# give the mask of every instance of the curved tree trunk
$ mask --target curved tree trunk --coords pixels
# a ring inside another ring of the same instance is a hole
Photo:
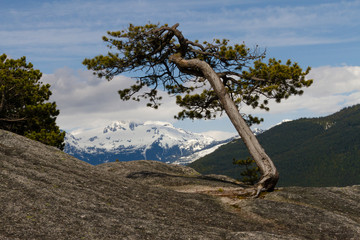
[[[239,112],[236,105],[231,98],[221,80],[214,70],[205,62],[198,59],[193,59],[189,60],[183,59],[180,55],[177,54],[170,56],[169,60],[175,63],[180,69],[184,69],[197,71],[201,71],[206,79],[208,80],[223,106],[226,113],[237,131],[247,147],[251,155],[259,168],[262,175],[260,180],[256,185],[256,195],[258,196],[261,191],[272,191],[279,179],[279,175],[274,164],[270,158],[265,152]]]

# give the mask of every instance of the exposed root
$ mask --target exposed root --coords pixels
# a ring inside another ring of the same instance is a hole
[[[205,194],[218,197],[235,198],[256,198],[260,196],[261,192],[259,192],[256,186],[242,187],[223,187],[225,188],[219,187],[212,187],[198,186],[194,185],[196,186],[186,186],[186,188],[175,188],[174,190],[179,192],[192,193],[198,193]]]

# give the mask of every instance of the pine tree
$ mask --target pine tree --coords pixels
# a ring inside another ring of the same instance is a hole
[[[245,167],[245,170],[244,170],[240,173],[241,177],[240,181],[253,185],[260,180],[260,173],[259,169],[256,165],[254,159],[253,159],[250,157],[246,158],[248,159],[242,160],[237,160],[233,159],[233,164],[243,166],[241,167]]]
[[[186,38],[178,28],[180,24],[170,25],[149,24],[142,26],[131,25],[125,30],[110,32],[103,39],[110,49],[107,55],[98,55],[91,59],[86,59],[82,62],[99,77],[109,80],[124,72],[136,72],[141,74],[133,85],[128,88],[119,90],[120,98],[125,101],[130,100],[140,101],[145,98],[149,107],[158,108],[163,97],[159,96],[158,89],[166,90],[170,95],[176,95],[176,103],[184,109],[175,117],[179,119],[189,118],[194,119],[204,118],[209,119],[217,117],[219,113],[226,113],[241,137],[260,170],[262,177],[254,188],[257,196],[262,191],[272,191],[277,183],[279,175],[274,164],[259,143],[249,127],[249,123],[259,123],[260,119],[239,112],[242,104],[265,110],[269,110],[268,104],[270,99],[280,102],[292,95],[299,95],[304,92],[301,88],[310,86],[313,80],[306,80],[305,76],[309,73],[310,67],[303,71],[299,65],[289,60],[284,64],[279,60],[272,58],[265,62],[265,52],[261,52],[258,48],[251,49],[243,44],[230,45],[228,40],[215,39],[211,42],[192,41]]]
[[[56,124],[56,117],[60,114],[55,102],[48,102],[51,93],[49,84],[43,84],[40,80],[42,73],[38,70],[34,69],[31,63],[26,63],[26,56],[19,59],[9,59],[6,54],[0,55],[0,129],[7,130],[58,148],[63,150],[64,142],[65,132],[62,132]]]

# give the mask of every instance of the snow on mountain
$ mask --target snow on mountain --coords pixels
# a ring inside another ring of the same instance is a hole
[[[211,153],[224,144],[240,136],[233,135],[223,141],[224,137],[218,138],[213,137],[220,135],[215,132],[211,135],[195,133],[176,128],[170,123],[157,121],[136,122],[132,121],[116,121],[105,127],[74,131],[66,134],[65,141],[65,152],[77,158],[95,165],[107,162],[112,162],[118,159],[120,161],[145,160],[156,160],[168,163],[181,164],[187,164]],[[256,128],[253,131],[255,135],[262,134],[264,130]],[[232,135],[226,132],[226,135]]]
[[[225,143],[220,143],[214,146],[213,147],[198,151],[190,155],[185,156],[181,156],[178,160],[174,161],[173,164],[179,164],[183,165],[191,163],[207,155],[212,153],[213,152],[221,146],[227,143],[228,142],[223,142]]]
[[[270,127],[269,129],[280,125],[287,122],[294,121],[290,119],[285,119],[280,122]]]
[[[235,128],[233,132],[217,131],[215,130],[203,132],[200,134],[207,136],[209,136],[219,141],[221,141],[233,138],[239,135],[235,132]]]
[[[120,161],[143,160],[158,160],[164,162],[172,163],[182,157],[187,156],[205,149],[209,149],[225,141],[216,141],[214,138],[200,134],[190,132],[176,128],[172,124],[165,122],[140,122],[116,121],[105,127],[81,131],[75,131],[67,134],[65,141],[65,152],[92,164],[99,164],[105,162],[114,161],[118,158]]]
[[[261,134],[267,130],[265,130],[257,128],[255,128],[251,131],[255,134],[253,135],[257,135]]]
[[[193,162],[213,152],[223,145],[231,141],[231,140],[241,138],[237,135],[233,134],[233,135],[224,141],[210,148],[207,148],[196,152],[190,155],[181,157],[173,163],[176,164],[188,164]],[[251,131],[256,135],[262,134],[265,130],[257,128],[255,128]]]

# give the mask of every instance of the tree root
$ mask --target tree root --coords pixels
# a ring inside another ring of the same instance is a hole
[[[199,189],[194,191],[186,191],[189,192],[200,193],[218,197],[237,198],[241,198],[239,199],[246,198],[256,198],[260,197],[262,192],[266,192],[265,190],[261,189],[260,190],[255,186],[251,186],[244,188],[245,187],[225,188],[215,188],[200,190]]]
[[[278,176],[274,177],[270,176],[263,176],[257,184],[244,186],[244,185],[238,187],[232,188],[214,188],[194,191],[194,192],[207,194],[215,196],[223,197],[236,198],[236,197],[241,198],[256,198],[260,197],[262,193],[266,192],[270,192],[274,191],[275,186],[278,180]]]

